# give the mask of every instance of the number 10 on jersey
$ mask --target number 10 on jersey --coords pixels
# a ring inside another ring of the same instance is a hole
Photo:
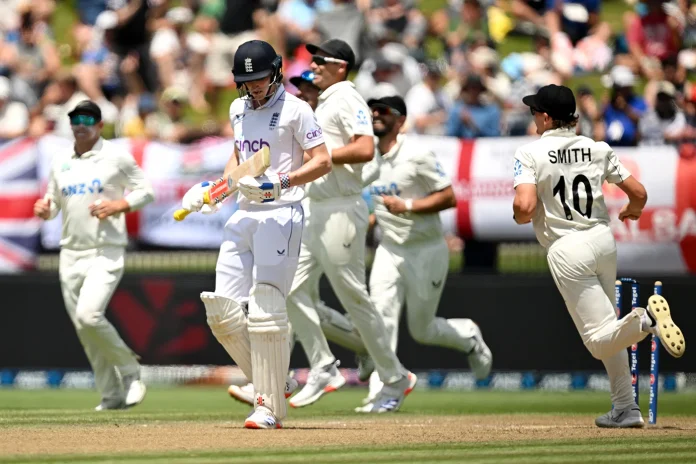
[[[591,185],[589,180],[585,175],[581,174],[575,177],[572,184],[573,208],[581,215],[589,219],[591,217],[593,198]],[[571,221],[574,219],[570,208],[566,202],[566,189],[565,176],[561,176],[553,191],[553,196],[559,195],[566,219]],[[580,201],[581,199],[578,194],[579,184],[583,184],[586,194],[586,202],[584,212],[581,208]]]

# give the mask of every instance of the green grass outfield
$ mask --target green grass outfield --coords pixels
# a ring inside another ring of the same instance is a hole
[[[291,411],[282,431],[249,431],[240,427],[250,409],[229,399],[223,388],[190,387],[169,389],[151,389],[144,403],[132,410],[101,413],[90,411],[99,402],[96,392],[79,390],[0,390],[0,462],[126,462],[130,463],[305,462],[417,463],[426,462],[586,462],[588,458],[598,462],[696,462],[696,393],[661,393],[658,425],[641,430],[609,430],[594,428],[593,419],[610,408],[608,394],[599,392],[455,392],[416,390],[398,413],[376,416],[356,415],[352,410],[366,393],[366,389],[348,388],[330,395],[311,407]]]

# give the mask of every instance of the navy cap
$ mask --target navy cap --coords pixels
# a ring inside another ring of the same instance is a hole
[[[235,83],[241,83],[261,79],[271,75],[277,70],[278,66],[276,62],[278,55],[270,44],[266,42],[258,40],[254,40],[243,43],[235,53],[233,63],[233,71]]]

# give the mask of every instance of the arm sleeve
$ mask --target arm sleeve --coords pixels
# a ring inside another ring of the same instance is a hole
[[[50,219],[55,218],[58,214],[61,208],[60,202],[62,198],[59,191],[57,181],[55,175],[55,169],[53,164],[50,171],[49,176],[48,184],[46,193],[44,197],[45,198],[50,200]]]
[[[308,104],[304,103],[299,105],[297,113],[293,119],[293,126],[294,136],[297,141],[305,151],[320,145],[324,143],[323,134],[315,116]]]
[[[537,184],[537,179],[533,157],[521,148],[516,151],[514,166],[514,188],[521,184]]]
[[[625,181],[631,174],[623,165],[618,158],[613,150],[609,146],[605,144],[608,151],[605,176],[608,183],[619,183]]]
[[[357,135],[374,135],[373,130],[370,111],[366,104],[361,99],[348,97],[340,105],[338,113],[341,120],[347,132],[351,137]]]
[[[129,205],[131,211],[135,211],[143,207],[154,200],[154,193],[151,185],[144,175],[144,173],[129,153],[124,153],[119,156],[119,168],[125,176],[126,180],[126,188],[131,191],[126,195],[125,199]]]
[[[417,173],[420,180],[425,184],[426,188],[429,193],[437,192],[443,190],[451,185],[451,181],[447,176],[439,162],[438,162],[435,154],[430,151],[416,159]]]
[[[380,170],[383,160],[381,155],[378,150],[375,150],[374,159],[363,166],[361,176],[363,188],[368,186],[379,178]]]

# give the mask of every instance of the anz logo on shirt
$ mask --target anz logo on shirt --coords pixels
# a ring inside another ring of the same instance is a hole
[[[390,196],[400,196],[401,191],[396,183],[392,182],[389,186],[379,185],[374,185],[370,187],[370,194],[377,196],[385,195]]]
[[[74,184],[63,187],[61,192],[63,197],[68,197],[76,195],[82,195],[100,193],[104,190],[101,183],[100,179],[93,179],[91,184],[83,183]]]

